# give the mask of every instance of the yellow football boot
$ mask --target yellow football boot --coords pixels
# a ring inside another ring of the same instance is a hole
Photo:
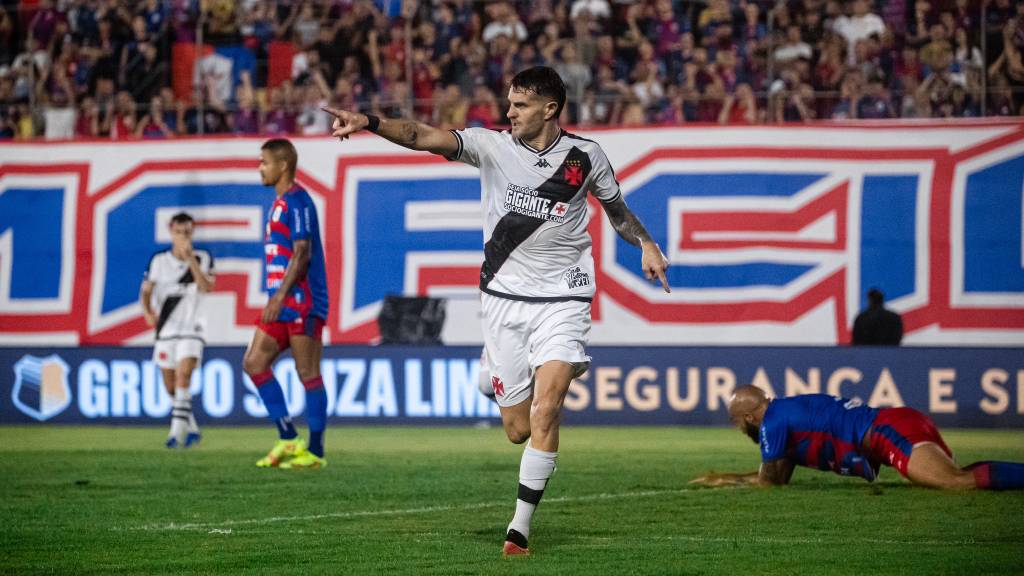
[[[265,468],[272,467],[278,467],[299,454],[307,451],[305,442],[300,436],[292,439],[279,439],[267,455],[256,462],[257,467]]]

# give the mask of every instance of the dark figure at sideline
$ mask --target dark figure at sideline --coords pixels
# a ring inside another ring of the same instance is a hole
[[[873,288],[867,293],[869,302],[868,308],[863,311],[856,317],[853,328],[852,345],[898,346],[901,342],[903,334],[903,322],[899,314],[884,307],[884,295],[878,288]]]

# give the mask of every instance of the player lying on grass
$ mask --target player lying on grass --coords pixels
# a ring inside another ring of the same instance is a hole
[[[691,484],[718,486],[747,484],[780,485],[788,483],[796,465],[835,472],[842,475],[859,476],[874,482],[881,464],[893,467],[914,484],[935,488],[958,490],[977,489],[1005,490],[1024,489],[1024,463],[981,461],[960,469],[954,462],[951,452],[931,419],[912,408],[873,408],[862,405],[859,401],[832,397],[824,394],[810,394],[781,399],[769,399],[761,389],[749,385],[736,390],[729,402],[730,421],[761,447],[762,463],[758,472],[709,474],[692,480]]]

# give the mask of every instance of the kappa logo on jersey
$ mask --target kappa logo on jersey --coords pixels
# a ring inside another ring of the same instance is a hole
[[[568,204],[560,202],[554,202],[550,199],[541,197],[537,191],[529,187],[509,184],[506,190],[506,195],[504,201],[504,208],[509,211],[544,220],[559,223],[564,222]]]
[[[550,168],[551,166],[547,161],[545,158],[540,158],[534,166],[534,167],[545,168]]]
[[[11,394],[14,405],[23,413],[39,421],[45,421],[63,412],[71,404],[71,391],[68,378],[70,369],[63,359],[56,355],[41,357],[26,355],[14,365],[15,381]]]

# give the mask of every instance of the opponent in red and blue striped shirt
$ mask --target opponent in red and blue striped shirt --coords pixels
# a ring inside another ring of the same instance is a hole
[[[743,474],[709,474],[692,482],[715,486],[749,483],[776,485],[788,483],[797,465],[875,480],[882,464],[893,467],[913,483],[929,487],[948,489],[1024,489],[1024,463],[985,461],[961,468],[955,464],[952,454],[935,425],[927,415],[908,407],[877,409],[862,405],[860,401],[815,394],[770,400],[761,389],[748,385],[736,391],[729,403],[730,420],[744,433],[760,445],[763,462],[758,472]]]
[[[294,256],[297,243],[308,243],[310,251],[306,273],[302,276],[278,297],[281,301],[281,308],[277,322],[292,322],[300,318],[314,318],[322,323],[326,321],[328,310],[328,295],[324,253],[319,231],[318,217],[314,203],[307,191],[294,183],[286,192],[277,196],[269,211],[265,239],[266,265],[266,288],[271,299],[275,298],[282,286],[288,267]]]
[[[768,462],[786,458],[795,464],[825,471],[830,470],[842,475],[858,475],[872,482],[875,478],[875,471],[859,452],[861,442],[878,413],[877,409],[864,406],[858,401],[842,399],[820,394],[811,394],[775,400],[768,404],[758,435],[763,461]]]
[[[245,371],[256,386],[271,419],[279,430],[279,440],[266,456],[257,462],[258,467],[315,468],[325,466],[323,439],[326,423],[327,401],[319,367],[322,354],[322,331],[328,315],[328,296],[324,255],[315,205],[307,192],[295,183],[297,152],[287,139],[271,139],[262,146],[260,172],[263,184],[275,187],[276,197],[268,214],[265,242],[266,264],[266,286],[269,298],[243,362]],[[282,390],[271,369],[274,360],[288,348],[292,349],[296,370],[306,389],[307,418],[309,425],[309,445],[300,438],[291,420]]]

